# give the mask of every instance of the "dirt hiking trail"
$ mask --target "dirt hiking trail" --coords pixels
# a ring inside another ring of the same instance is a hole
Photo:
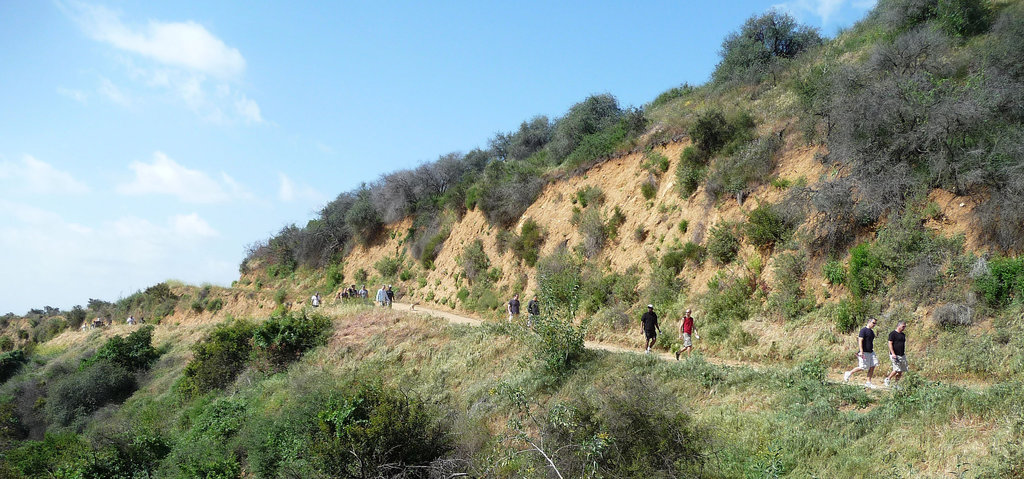
[[[481,326],[484,321],[479,319],[447,311],[439,310],[417,304],[395,302],[392,309],[437,317],[446,320],[451,323],[475,326]],[[703,359],[709,363],[721,366],[736,368],[746,367],[758,371],[766,370],[769,366],[762,363],[718,358],[704,355]],[[618,345],[585,340],[585,348],[610,352],[643,355],[639,347],[631,348]],[[833,384],[843,384],[843,371],[827,370],[826,381]],[[888,371],[880,362],[876,378],[876,391],[882,391],[888,389],[881,383]],[[986,384],[973,384],[965,382],[943,381],[943,382],[967,388],[976,389],[987,386]],[[675,361],[674,353],[668,352],[652,352],[651,355],[666,361]],[[865,374],[861,373],[850,379],[849,385],[862,386],[865,378]],[[641,344],[641,340],[638,335],[637,344]]]

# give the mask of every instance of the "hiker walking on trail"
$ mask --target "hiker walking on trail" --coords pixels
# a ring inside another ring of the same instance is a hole
[[[386,289],[386,286],[382,285],[378,291],[375,300],[383,307],[388,307],[388,297]]]
[[[368,291],[366,288],[365,283],[358,292],[358,294],[359,298],[364,299],[368,299]]]
[[[512,322],[517,319],[520,313],[520,306],[519,295],[515,294],[511,300],[507,303],[508,321]]]
[[[892,370],[888,376],[883,380],[886,387],[896,387],[896,383],[901,379],[903,374],[908,371],[908,363],[905,354],[905,345],[906,337],[904,332],[906,325],[906,321],[899,321],[896,326],[895,330],[890,332],[888,339],[888,345],[892,366]]]
[[[392,285],[388,285],[387,288],[386,292],[387,298],[387,307],[390,308],[392,307],[395,295]]]
[[[317,308],[319,307],[321,303],[319,291],[311,297],[311,301],[312,307]]]
[[[657,332],[660,332],[660,328],[657,315],[654,313],[652,304],[647,304],[647,311],[642,315],[641,319],[642,327],[645,338],[646,354],[651,354],[651,349],[654,345],[657,337]]]
[[[879,364],[873,350],[873,343],[875,336],[873,329],[877,323],[876,318],[871,318],[867,323],[860,331],[858,335],[859,352],[858,353],[858,367],[844,373],[844,382],[848,382],[852,374],[861,371],[867,371],[867,379],[865,386],[874,390],[875,385],[871,382],[875,367]]]
[[[676,351],[676,359],[679,360],[681,353],[685,351],[688,355],[692,353],[692,336],[695,335],[696,328],[694,326],[694,321],[691,315],[691,310],[687,309],[683,318],[679,326],[679,334],[683,341],[682,347]]]
[[[536,295],[528,302],[527,309],[528,315],[528,319],[527,326],[532,328],[532,321],[540,315],[540,308],[538,299]]]

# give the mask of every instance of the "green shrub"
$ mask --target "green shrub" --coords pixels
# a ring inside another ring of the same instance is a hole
[[[480,193],[479,185],[474,185],[467,189],[465,198],[464,205],[467,210],[472,210],[476,207]]]
[[[763,251],[771,251],[776,244],[787,239],[793,230],[794,225],[788,224],[776,206],[769,204],[761,204],[748,214],[747,222],[744,226],[744,235],[751,244]]]
[[[974,284],[975,288],[990,306],[1004,306],[1016,299],[1024,299],[1024,258],[1016,258],[996,256],[987,262],[987,271],[975,279]]]
[[[572,199],[574,203],[578,203],[581,208],[586,208],[592,204],[598,206],[603,205],[605,201],[605,195],[602,189],[596,186],[589,185],[576,191],[575,195]]]
[[[645,227],[641,224],[636,227],[633,233],[633,237],[635,241],[639,242],[643,242],[648,237],[648,232]]]
[[[287,298],[287,291],[282,288],[275,292],[274,297],[275,305],[282,306],[285,302]]]
[[[193,358],[186,366],[178,386],[180,392],[186,397],[194,397],[211,390],[223,388],[232,382],[239,373],[244,369],[252,351],[252,339],[256,327],[253,323],[242,320],[235,320],[218,325],[206,338],[192,346]]]
[[[734,146],[737,151],[729,156],[719,157],[711,166],[707,181],[707,192],[710,197],[717,199],[724,194],[736,195],[739,202],[756,186],[767,181],[775,166],[775,155],[781,146],[781,139],[774,135],[745,142],[738,137],[729,144]]]
[[[676,99],[689,95],[694,91],[694,87],[684,83],[682,86],[672,88],[658,95],[649,105],[648,109],[654,109],[670,102]]]
[[[399,255],[393,256],[385,256],[376,262],[374,266],[383,278],[388,279],[392,279],[396,277],[400,271],[404,270],[404,257]]]
[[[812,308],[814,304],[813,298],[808,298],[803,289],[803,279],[806,272],[806,258],[804,254],[788,252],[777,255],[774,262],[775,284],[768,302],[774,310],[781,314],[784,319],[795,319]]]
[[[720,273],[709,281],[707,293],[701,299],[702,310],[706,313],[708,323],[735,321],[743,322],[749,318],[751,311],[750,298],[754,291],[753,282],[748,278],[729,276]]]
[[[146,325],[134,331],[125,337],[119,336],[114,336],[107,340],[105,344],[99,348],[92,357],[83,362],[82,367],[84,368],[95,362],[102,361],[107,361],[131,371],[146,370],[159,357],[159,353],[152,345],[152,334],[154,329],[153,325]]]
[[[216,313],[218,311],[223,307],[224,303],[223,299],[219,298],[215,298],[208,301],[206,305],[206,310],[212,313]]]
[[[582,212],[580,219],[579,226],[580,233],[583,237],[582,250],[585,256],[589,258],[595,256],[601,252],[605,246],[608,240],[608,231],[605,221],[600,212],[597,208],[588,208]]]
[[[684,219],[678,224],[678,228],[681,234],[685,234],[688,230],[688,226],[689,224],[688,220]]]
[[[322,344],[326,339],[327,333],[331,325],[330,320],[324,316],[316,314],[307,316],[306,311],[300,313],[275,315],[257,327],[252,333],[252,358],[258,368],[266,370],[279,370],[289,363],[296,360],[306,351]]]
[[[440,252],[444,242],[445,242],[450,234],[450,229],[446,228],[443,228],[432,236],[428,242],[426,243],[420,256],[420,262],[424,269],[433,269],[433,263],[437,256]],[[364,280],[358,282],[366,281]]]
[[[644,198],[648,200],[652,199],[656,195],[657,190],[655,182],[653,178],[649,178],[641,184],[641,192]]]
[[[739,239],[734,232],[734,226],[730,224],[719,224],[712,228],[706,247],[708,253],[714,260],[720,264],[730,264],[737,256],[740,245]]]
[[[815,28],[799,24],[790,14],[776,10],[771,10],[766,13],[749,17],[738,31],[730,33],[723,41],[720,53],[722,59],[711,76],[716,83],[739,82],[756,82],[770,74],[774,75],[783,61],[794,58],[802,52],[822,43],[822,39]]]
[[[582,301],[581,292],[583,286],[582,271],[583,259],[564,248],[559,248],[550,255],[540,260],[537,267],[538,289],[538,297],[544,306],[541,317],[534,319],[534,326],[539,338],[535,348],[537,358],[543,361],[548,372],[559,376],[569,371],[584,352],[584,336],[586,328],[586,321],[576,327],[575,320]]]
[[[654,151],[650,151],[645,154],[644,168],[652,175],[659,176],[668,171],[670,165],[670,161],[664,154]]]
[[[512,243],[512,249],[515,255],[524,262],[527,266],[532,267],[536,265],[539,255],[540,248],[544,241],[544,233],[539,224],[531,218],[527,218],[523,223],[519,235],[515,237]]]
[[[0,354],[0,384],[5,382],[16,374],[27,361],[27,357],[23,351],[19,349]]]
[[[402,281],[407,281],[411,279],[412,277],[412,272],[406,269],[399,274],[399,279]]]
[[[837,329],[841,332],[847,333],[853,331],[863,322],[869,313],[869,306],[865,301],[856,298],[849,300],[843,298],[835,307],[833,311],[833,319]]]
[[[872,250],[871,246],[867,243],[861,243],[850,250],[850,260],[848,278],[848,285],[855,298],[859,298],[876,291],[882,284],[885,272],[880,259]]]
[[[134,393],[136,386],[135,377],[131,369],[102,358],[96,361],[90,361],[79,370],[56,379],[49,387],[45,407],[45,415],[49,423],[60,426],[67,426],[108,404],[122,402]]]
[[[825,262],[822,266],[822,271],[823,275],[830,284],[837,285],[843,284],[846,280],[846,267],[840,262],[833,259]]]
[[[687,198],[693,194],[704,180],[706,173],[706,169],[707,155],[703,153],[694,146],[689,146],[681,152],[679,161],[676,168],[676,178],[678,191],[683,198]]]
[[[467,244],[464,249],[462,254],[457,258],[457,262],[461,265],[466,278],[472,283],[476,281],[490,268],[491,262],[484,250],[482,241],[478,239]]]
[[[368,273],[364,268],[360,268],[355,272],[353,280],[357,283],[355,284],[364,285],[368,278]]]
[[[325,270],[326,288],[328,291],[332,291],[344,285],[344,274],[342,265],[336,264],[332,264]]]
[[[316,426],[308,429],[309,439],[307,450],[310,457],[326,477],[381,477],[407,473],[413,477],[424,477],[431,462],[445,455],[452,447],[451,437],[436,415],[422,401],[396,390],[370,384],[350,394],[327,398],[312,416]]]
[[[617,236],[619,227],[626,222],[626,218],[620,207],[616,205],[613,209],[611,216],[608,219],[606,226],[607,235],[609,239],[615,239]]]
[[[957,37],[968,37],[982,33],[989,29],[991,15],[988,3],[984,0],[939,0],[935,7],[935,15],[942,30],[949,35]]]

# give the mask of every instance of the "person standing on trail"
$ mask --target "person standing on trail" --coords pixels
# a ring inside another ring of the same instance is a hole
[[[906,321],[899,321],[896,326],[895,330],[890,332],[888,339],[888,344],[891,362],[892,362],[892,370],[888,376],[883,380],[886,387],[896,387],[896,383],[901,379],[903,374],[908,371],[908,363],[905,354],[905,343],[906,339],[904,331],[906,326]]]
[[[848,382],[852,374],[861,371],[867,371],[867,379],[865,386],[872,389],[876,388],[872,382],[871,383],[875,367],[879,364],[873,350],[873,343],[875,336],[873,329],[877,323],[876,318],[870,318],[865,327],[861,329],[858,335],[859,352],[857,356],[859,360],[857,367],[844,373],[844,382]]]
[[[388,285],[387,288],[386,292],[387,298],[387,304],[388,308],[391,308],[393,304],[395,293],[394,293],[392,285]]]
[[[321,303],[319,291],[311,297],[311,303],[314,308],[318,308],[319,307]]]
[[[520,306],[519,295],[515,294],[511,300],[507,303],[508,321],[512,322],[517,319],[520,313]]]
[[[368,299],[368,291],[366,288],[365,283],[358,292],[359,299],[360,298],[364,300]]]
[[[532,328],[532,321],[540,315],[540,311],[539,302],[536,294],[528,303],[527,307],[528,317],[528,321],[527,326]]]
[[[691,315],[691,310],[687,309],[683,318],[679,326],[679,334],[683,341],[682,347],[676,352],[676,359],[679,360],[681,354],[684,350],[688,355],[692,353],[692,336],[695,332],[694,321]]]
[[[651,349],[654,345],[657,337],[657,332],[660,332],[660,328],[657,315],[654,313],[652,304],[647,304],[647,311],[642,315],[641,320],[642,327],[645,338],[646,354],[651,354]]]
[[[375,300],[383,307],[388,307],[388,297],[386,289],[386,286],[382,285],[378,291],[376,295]]]

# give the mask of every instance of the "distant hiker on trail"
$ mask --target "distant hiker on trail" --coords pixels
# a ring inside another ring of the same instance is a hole
[[[393,304],[395,294],[392,285],[388,285],[387,288],[386,292],[387,296],[387,305],[390,309],[391,308]]]
[[[346,290],[340,290],[336,293],[335,300],[337,301],[341,300],[345,298],[346,298]]]
[[[358,297],[358,291],[356,290],[355,283],[348,288],[347,293],[347,297],[351,299],[354,299]]]
[[[388,297],[386,289],[386,286],[382,285],[378,291],[376,295],[375,300],[383,307],[388,307]]]
[[[892,371],[884,380],[885,386],[889,386],[896,387],[896,383],[901,379],[903,374],[908,371],[908,363],[905,354],[905,345],[906,337],[904,332],[906,325],[906,321],[899,321],[896,326],[895,330],[891,332],[888,337],[888,344],[891,362],[892,362]]]
[[[358,292],[358,294],[359,298],[364,299],[368,299],[368,291],[366,288],[365,283]]]
[[[876,318],[870,318],[865,327],[861,329],[858,335],[859,352],[857,356],[859,360],[857,367],[844,373],[844,382],[848,382],[852,374],[861,371],[867,371],[867,379],[865,386],[872,389],[876,388],[871,381],[875,367],[879,364],[873,350],[873,343],[875,336],[873,329],[877,323]]]
[[[528,302],[527,309],[528,315],[528,319],[527,326],[532,328],[532,321],[540,315],[540,308],[538,299],[536,295]]]
[[[104,324],[103,320],[99,317],[96,317],[92,322],[92,327],[97,328],[102,327]]]
[[[321,303],[319,291],[311,297],[311,301],[312,307],[317,308],[319,307]]]
[[[679,325],[679,334],[683,341],[682,346],[676,353],[676,359],[679,360],[681,354],[684,350],[688,355],[692,353],[692,340],[691,336],[695,335],[696,328],[694,326],[694,321],[691,315],[691,310],[687,309]]]
[[[642,327],[645,338],[646,354],[650,354],[652,348],[656,342],[657,332],[660,332],[660,328],[657,315],[654,313],[652,304],[647,304],[647,311],[642,315],[641,319]]]
[[[126,324],[131,325],[135,325],[136,323],[136,321],[133,315],[129,315],[129,316],[126,320]]]
[[[520,306],[519,295],[515,294],[511,300],[507,303],[507,307],[508,317],[509,322],[513,322],[519,316],[520,312]]]

